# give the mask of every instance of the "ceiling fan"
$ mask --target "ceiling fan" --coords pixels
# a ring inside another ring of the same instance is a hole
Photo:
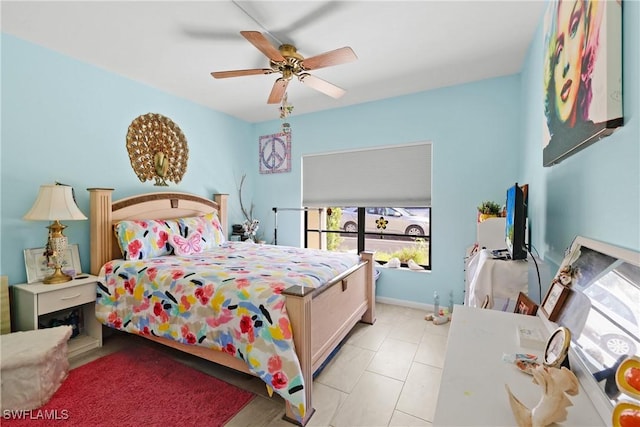
[[[295,76],[299,81],[316,90],[334,98],[338,98],[345,94],[345,90],[307,72],[313,70],[354,61],[358,58],[350,47],[344,47],[317,55],[306,59],[298,53],[295,46],[288,44],[282,44],[276,49],[263,34],[257,31],[241,31],[241,34],[270,60],[270,68],[262,68],[211,72],[212,77],[218,79],[263,74],[278,73],[282,75],[275,81],[268,99],[268,104],[277,104],[281,102],[291,79]]]

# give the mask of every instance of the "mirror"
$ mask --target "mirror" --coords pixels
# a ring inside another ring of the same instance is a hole
[[[573,243],[559,269],[555,279],[568,282],[569,292],[556,322],[571,331],[571,350],[579,365],[597,386],[607,401],[611,404],[611,408],[620,401],[636,401],[620,391],[615,380],[616,369],[629,356],[640,356],[640,254],[632,251],[584,238],[578,237]],[[566,274],[572,276],[568,280]]]
[[[552,333],[547,342],[543,357],[543,365],[549,367],[558,368],[564,366],[570,369],[570,365],[566,362],[571,340],[571,334],[568,328],[561,326]]]

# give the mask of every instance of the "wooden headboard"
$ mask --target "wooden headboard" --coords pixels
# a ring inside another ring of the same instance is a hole
[[[122,257],[113,229],[114,224],[122,220],[145,219],[170,219],[182,217],[197,216],[217,211],[225,236],[228,236],[227,209],[228,194],[214,194],[214,201],[193,194],[176,192],[163,192],[147,193],[118,200],[113,203],[112,198],[113,189],[99,188],[89,188],[90,196],[90,249],[91,257],[90,268],[91,274],[97,275],[104,264],[110,260]]]

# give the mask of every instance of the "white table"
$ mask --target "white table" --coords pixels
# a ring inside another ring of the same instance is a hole
[[[529,353],[542,356],[543,351],[518,346],[517,326],[541,329],[547,331],[540,317],[456,305],[454,309],[449,334],[446,355],[433,425],[438,426],[512,426],[516,424],[505,388],[505,383],[509,385],[513,394],[529,408],[533,408],[539,401],[542,393],[540,387],[532,383],[532,377],[517,370],[514,365],[502,361],[503,353]],[[581,385],[578,396],[568,396],[574,406],[568,408],[568,420],[562,425],[583,427],[609,425],[610,421],[604,422]]]

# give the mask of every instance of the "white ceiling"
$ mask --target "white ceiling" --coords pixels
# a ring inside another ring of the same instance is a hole
[[[338,101],[293,80],[288,89],[288,101],[295,106],[293,115],[350,105],[519,72],[525,55],[544,12],[545,1],[530,1],[268,1],[2,1],[1,5],[1,31],[10,34],[194,102],[251,122],[278,118],[278,105],[267,105],[266,101],[277,75],[261,75],[224,79],[213,79],[209,72],[251,68],[268,68],[268,59],[238,33],[242,30],[257,30],[277,39],[273,44],[277,47],[280,42],[294,44],[303,56],[308,57],[349,45],[359,57],[357,61],[314,71],[313,74],[346,90],[346,94]]]

